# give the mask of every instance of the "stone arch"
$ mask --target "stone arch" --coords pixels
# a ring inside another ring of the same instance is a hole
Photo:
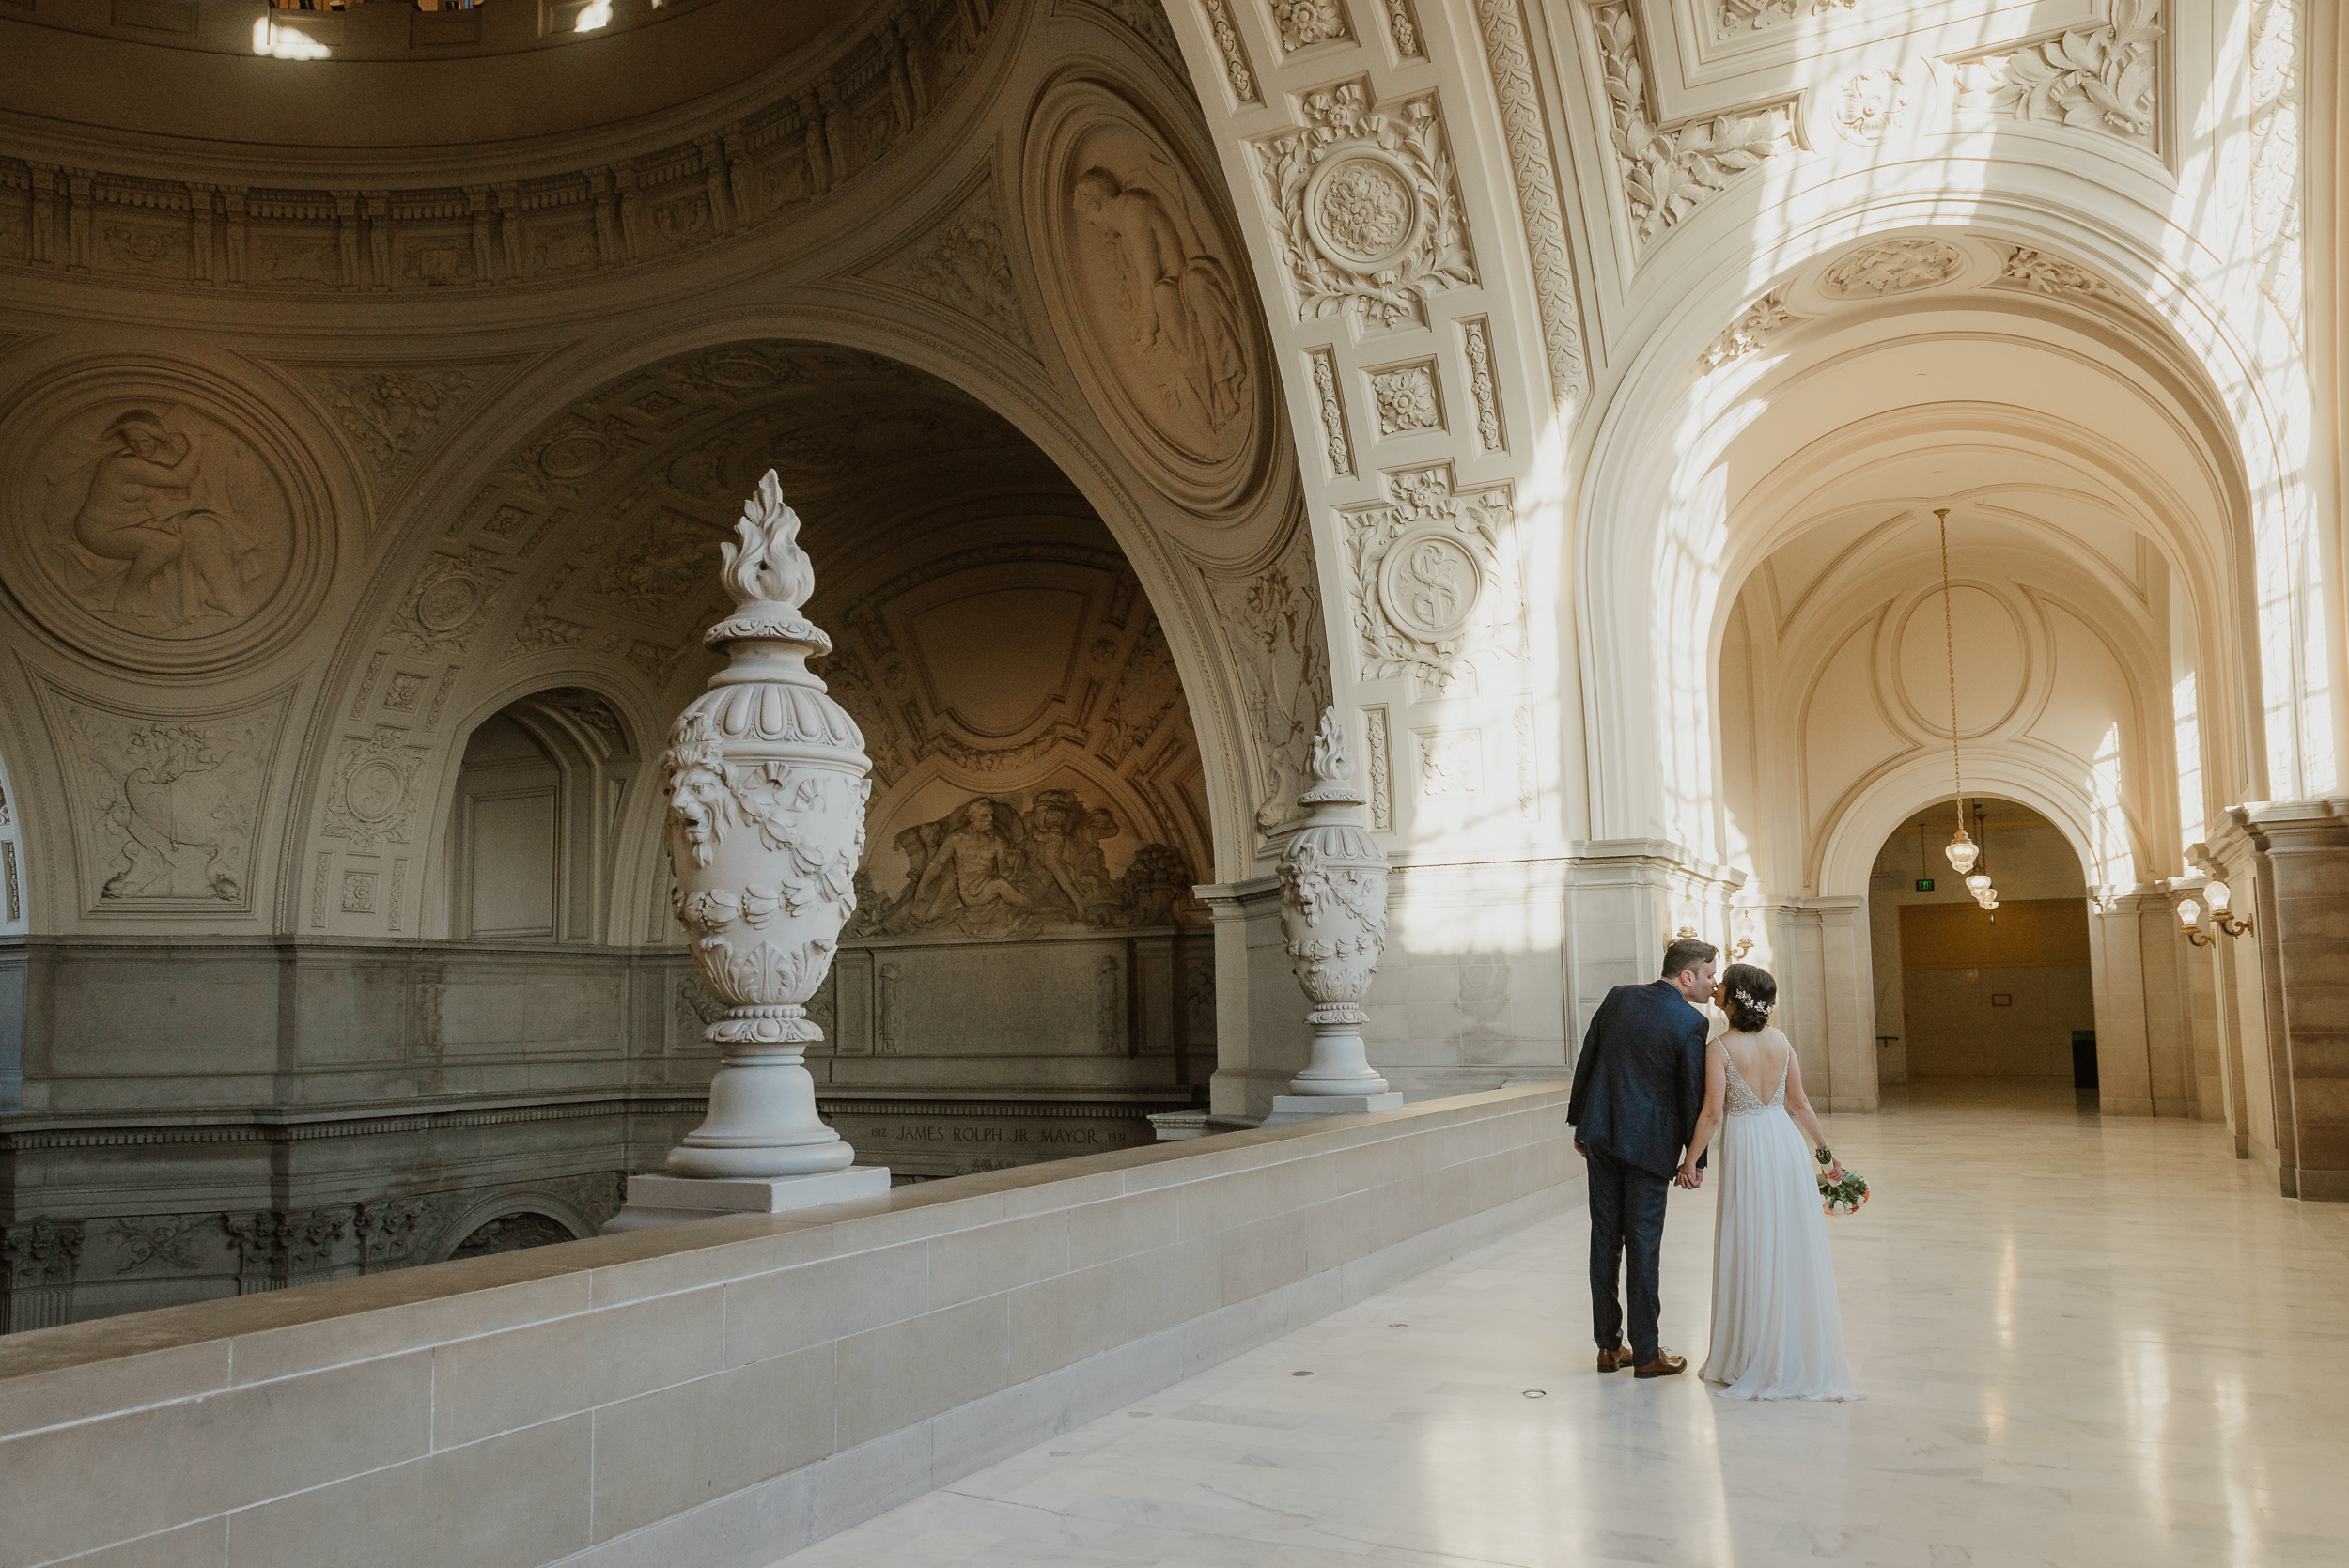
[[[595,1223],[568,1201],[544,1188],[510,1188],[477,1201],[456,1217],[440,1234],[425,1262],[443,1262],[460,1255],[478,1255],[478,1251],[514,1250],[503,1248],[481,1248],[474,1254],[463,1253],[464,1246],[487,1228],[503,1220],[524,1219],[556,1226],[568,1234],[563,1239],[585,1239],[598,1234]],[[523,1246],[548,1244],[544,1241],[526,1241]]]
[[[1156,611],[1199,721],[1200,747],[1209,771],[1217,863],[1226,872],[1253,854],[1254,832],[1249,815],[1279,772],[1262,754],[1267,748],[1246,722],[1252,697],[1267,686],[1261,652],[1231,633],[1232,606],[1245,599],[1252,579],[1233,574],[1204,553],[1179,509],[1102,460],[1099,440],[1074,428],[1066,415],[995,371],[978,377],[976,358],[927,351],[900,324],[867,334],[840,330],[848,314],[820,319],[808,313],[809,334],[799,338],[744,335],[739,318],[675,332],[602,357],[595,366],[551,367],[526,380],[506,428],[538,412],[535,442],[541,450],[581,400],[556,390],[590,378],[603,393],[686,357],[667,350],[697,344],[702,361],[761,344],[823,348],[847,342],[852,353],[865,353],[858,341],[885,343],[907,357],[871,356],[926,377],[933,365],[982,388],[977,396],[946,383],[1027,439],[1088,502],[1117,539]],[[407,528],[410,559],[456,514],[459,533],[477,518],[482,493],[517,458],[511,443],[504,453],[474,452],[462,467],[465,481],[447,474],[415,498]],[[416,620],[423,607],[416,581],[384,576],[372,593],[374,607],[356,618],[339,681],[354,708],[366,703],[369,643]],[[1267,524],[1260,516],[1215,532],[1261,574],[1311,551],[1300,525]],[[543,559],[524,567],[483,559],[480,571],[505,598],[489,635],[505,638],[552,569]],[[668,708],[683,700],[685,669],[697,658],[687,649],[679,666],[627,693],[630,709]],[[1326,669],[1326,651],[1317,648],[1303,661],[1310,678]],[[1291,697],[1286,705],[1306,714],[1314,706],[1312,691]],[[426,573],[455,568],[429,564],[453,559],[443,551],[427,556]],[[1316,644],[1321,634],[1315,596],[1308,633]],[[476,686],[464,693],[473,711],[485,700]],[[1311,585],[1310,567],[1290,571],[1294,581]]]
[[[1887,335],[1902,306],[1866,306],[1812,327],[1797,323],[1762,351],[1732,354],[1747,363],[1689,377],[1697,332],[1660,331],[1594,440],[1578,588],[1591,735],[1615,734],[1615,748],[1594,747],[1593,812],[1609,833],[1657,831],[1625,816],[1643,800],[1706,797],[1709,717],[1665,725],[1654,716],[1665,711],[1707,714],[1722,625],[1739,580],[1765,536],[1734,537],[1750,518],[1731,519],[1727,466],[1744,431],[1786,387],[1831,359],[1837,333],[1873,326]],[[2265,431],[2251,431],[2264,449],[2246,454],[2243,422],[2227,412],[2221,392],[2245,389],[2251,369],[2242,359],[2220,359],[2236,373],[2231,382],[2211,372],[2208,359],[2226,344],[2194,346],[2173,318],[2182,312],[2207,318],[2208,306],[2189,283],[2140,265],[2123,272],[2164,313],[2105,283],[2113,311],[2128,310],[2136,342],[2128,357],[2144,385],[2168,403],[2207,479],[2195,508],[2130,482],[2131,464],[2114,442],[2075,439],[2070,459],[2110,479],[2189,583],[2213,589],[2195,618],[2205,668],[2223,674],[2239,710],[2257,687],[2261,634],[2249,598],[2253,535],[2264,526],[2251,499],[2261,469],[2274,470],[2277,453]],[[1856,233],[1822,226],[1767,256],[1766,294],[1854,249]],[[1971,307],[1986,326],[1997,322],[1983,311],[2019,311],[2043,323],[2054,309],[2022,289]],[[1782,513],[1797,506],[1793,496],[1749,484],[1735,499]],[[2262,783],[2259,737],[2248,736],[2242,768],[2248,786]],[[1934,229],[1978,254],[1985,234],[2004,240],[2004,230]],[[1806,456],[1811,484],[1836,459],[1832,438]],[[2033,417],[2032,429],[2009,431],[2015,439],[2049,440],[2048,421]],[[1702,642],[1675,642],[1668,627],[1706,627]]]
[[[1817,852],[1817,885],[1823,897],[1864,898],[1868,894],[1870,870],[1886,839],[1905,822],[1950,799],[1942,758],[1916,758],[1881,773],[1843,803]],[[2093,888],[2098,884],[2101,861],[2096,846],[2095,803],[2071,781],[2037,759],[2000,749],[1983,753],[1972,765],[1968,794],[2008,798],[2037,812],[2062,831]]]

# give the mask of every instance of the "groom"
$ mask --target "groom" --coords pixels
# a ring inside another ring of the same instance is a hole
[[[1686,1358],[1663,1352],[1658,1342],[1658,1265],[1668,1191],[1703,1107],[1707,1021],[1697,1006],[1713,995],[1718,950],[1706,942],[1684,938],[1668,947],[1658,982],[1612,987],[1591,1021],[1576,1066],[1567,1120],[1576,1126],[1576,1149],[1587,1159],[1591,1281],[1599,1372],[1632,1367],[1640,1379],[1675,1374],[1685,1371]],[[1618,1296],[1618,1273],[1627,1250],[1630,1343],[1623,1343],[1624,1311]]]

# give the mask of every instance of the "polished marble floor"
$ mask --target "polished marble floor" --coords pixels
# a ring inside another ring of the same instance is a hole
[[[1829,1136],[1875,1189],[1860,1216],[1832,1222],[1847,1341],[1864,1404],[1747,1405],[1714,1399],[1693,1375],[1645,1382],[1592,1370],[1581,1217],[1548,1222],[784,1560],[791,1567],[1329,1568],[1368,1560],[1428,1565],[1754,1564],[1823,1560],[1920,1568],[2349,1562],[2349,1207],[2282,1201],[2211,1125],[2097,1118],[2066,1089],[2023,1090],[1946,1081],[1873,1117],[1830,1118]],[[1710,1191],[1673,1195],[1664,1263],[1664,1340],[1698,1361],[1704,1348],[1712,1214]]]

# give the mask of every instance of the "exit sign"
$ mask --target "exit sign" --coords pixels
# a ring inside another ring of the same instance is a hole
[[[1915,891],[1921,893],[1928,893],[1935,890],[1935,880],[1930,877],[1921,877],[1917,879],[1914,885]]]

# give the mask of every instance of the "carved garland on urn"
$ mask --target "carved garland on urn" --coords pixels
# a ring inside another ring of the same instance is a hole
[[[1335,707],[1323,710],[1309,762],[1314,783],[1299,798],[1310,815],[1284,846],[1279,864],[1284,941],[1294,972],[1313,1005],[1306,1017],[1315,1033],[1309,1065],[1289,1086],[1299,1095],[1362,1095],[1387,1093],[1388,1083],[1369,1067],[1359,1027],[1368,1019],[1361,1006],[1386,942],[1387,857],[1358,819],[1363,795],[1351,782],[1353,764]]]

